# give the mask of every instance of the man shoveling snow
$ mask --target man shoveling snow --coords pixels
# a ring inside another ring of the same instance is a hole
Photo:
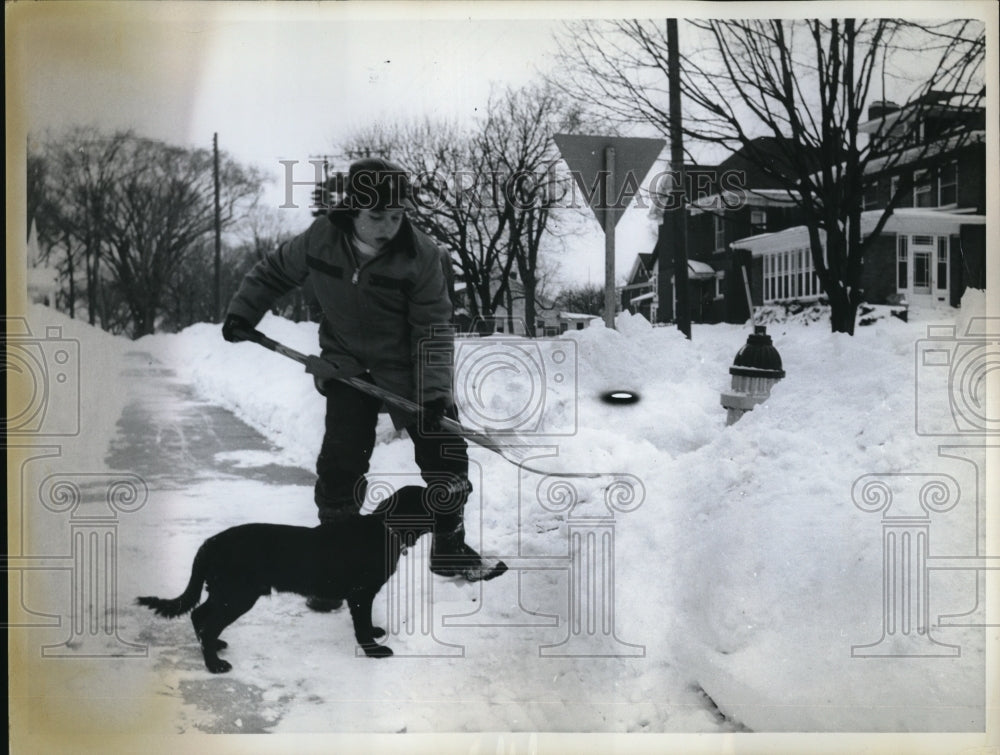
[[[318,458],[315,496],[320,522],[336,522],[357,515],[365,500],[368,472],[381,400],[344,383],[340,378],[360,378],[401,397],[413,397],[422,408],[418,418],[391,405],[387,407],[396,429],[405,429],[414,443],[414,456],[435,506],[430,568],[433,573],[475,581],[494,578],[507,569],[502,562],[488,563],[465,542],[464,508],[471,492],[466,441],[441,424],[444,419],[458,420],[453,398],[453,360],[439,358],[453,350],[452,308],[445,267],[449,262],[429,238],[413,227],[406,216],[411,187],[401,167],[381,158],[366,158],[351,165],[343,200],[303,232],[268,255],[247,274],[229,307],[222,334],[230,342],[245,340],[278,297],[309,281],[324,314],[318,335],[326,368],[315,383],[327,401],[325,433]],[[432,343],[436,359],[420,360],[421,344]],[[335,607],[315,598],[308,603],[315,610],[330,610]]]

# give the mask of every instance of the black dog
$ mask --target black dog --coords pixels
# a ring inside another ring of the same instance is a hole
[[[386,632],[372,625],[372,609],[374,598],[395,571],[401,552],[421,535],[432,530],[433,520],[423,507],[424,487],[406,486],[389,497],[369,516],[356,516],[336,524],[322,524],[314,528],[258,523],[235,526],[211,537],[202,544],[194,559],[190,580],[183,594],[171,600],[141,596],[137,602],[166,617],[177,617],[191,610],[193,623],[208,670],[214,673],[228,672],[232,665],[217,655],[228,644],[218,638],[224,629],[254,606],[258,598],[276,591],[333,599],[347,599],[357,641],[368,657],[382,658],[393,655],[391,649],[374,641]],[[208,600],[198,606],[203,583],[209,592]]]

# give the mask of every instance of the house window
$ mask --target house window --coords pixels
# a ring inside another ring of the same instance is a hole
[[[908,258],[908,237],[904,235],[897,236],[897,288],[899,292],[904,292],[909,287]]]
[[[864,187],[863,202],[863,209],[866,210],[876,208],[878,204],[878,188],[879,188],[877,179],[873,179]]]
[[[893,175],[890,180],[890,201],[896,198],[899,191],[900,177],[897,175]],[[904,197],[899,197],[899,206],[905,206]]]
[[[946,236],[939,236],[937,242],[937,255],[936,288],[940,291],[946,291],[948,287],[949,238]]]
[[[936,199],[933,189],[933,182],[931,178],[931,174],[926,170],[921,170],[914,173],[914,207],[933,207]]]
[[[813,267],[810,248],[798,248],[767,255],[762,258],[763,268],[764,296],[765,303],[789,299],[815,298],[821,293],[820,284]]]
[[[952,162],[942,167],[939,180],[938,202],[938,206],[943,207],[957,204],[957,177],[958,169],[957,162]]]
[[[718,271],[715,276],[715,287],[714,298],[717,300],[724,298],[725,293],[724,288],[725,275],[724,271]]]
[[[725,223],[725,217],[721,214],[715,214],[714,219],[715,251],[724,251],[726,246]]]
[[[767,222],[767,215],[766,210],[751,210],[750,218],[751,228],[751,235],[754,235],[766,232]]]

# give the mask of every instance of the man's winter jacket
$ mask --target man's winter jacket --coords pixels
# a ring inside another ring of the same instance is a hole
[[[350,218],[335,212],[316,219],[308,229],[264,258],[247,275],[229,306],[228,313],[239,315],[255,326],[278,297],[309,281],[324,314],[318,334],[323,357],[337,365],[341,376],[358,376],[368,371],[378,386],[420,403],[442,397],[452,403],[453,351],[452,309],[442,255],[432,241],[405,221],[391,244],[359,267],[351,241]],[[398,429],[413,419],[390,408],[390,413]]]

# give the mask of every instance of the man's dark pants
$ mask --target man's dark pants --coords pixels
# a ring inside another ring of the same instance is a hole
[[[332,379],[322,386],[327,400],[324,438],[317,461],[318,478],[315,489],[315,500],[321,522],[336,522],[349,515],[357,513],[364,502],[367,485],[365,475],[368,470],[376,438],[376,429],[381,400]],[[452,491],[447,495],[433,495],[432,500],[441,504],[434,517],[436,534],[442,535],[463,530],[463,508],[469,494],[467,445],[463,437],[443,432],[424,432],[416,420],[407,429],[414,446],[414,458],[428,487],[445,485]],[[446,416],[457,421],[457,411],[451,406]]]

